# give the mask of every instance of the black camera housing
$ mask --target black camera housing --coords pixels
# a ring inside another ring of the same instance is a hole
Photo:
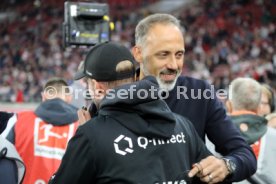
[[[109,15],[109,7],[107,4],[95,3],[73,2],[65,2],[64,6],[65,10],[64,13],[63,34],[64,46],[66,47],[74,45],[83,46],[92,46],[98,43],[106,42],[110,40],[110,29],[109,22],[110,24]]]

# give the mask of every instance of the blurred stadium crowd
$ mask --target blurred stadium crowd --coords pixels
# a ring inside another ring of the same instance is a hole
[[[226,88],[231,80],[238,76],[250,76],[259,81],[267,83],[275,89],[276,83],[276,0],[218,0],[214,1],[208,0],[201,0],[195,3],[190,4],[173,13],[178,16],[185,30],[185,40],[186,50],[183,74],[205,79],[214,84],[217,89]],[[43,2],[38,0],[33,1],[25,0],[21,2],[5,0],[1,2],[0,12],[14,12],[13,16],[1,19],[0,25],[0,101],[11,102],[35,102],[40,101],[40,93],[46,80],[54,76],[65,78],[70,84],[84,53],[84,49],[78,48],[62,49],[62,25],[64,14],[63,1],[48,0]],[[142,17],[151,13],[145,8],[158,0],[147,1],[143,0],[102,0],[97,2],[109,3],[111,20],[115,23],[115,28],[112,34],[112,40],[121,42],[130,48],[134,43],[134,27]]]

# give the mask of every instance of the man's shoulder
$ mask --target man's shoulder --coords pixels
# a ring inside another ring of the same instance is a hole
[[[21,111],[23,112],[19,112],[15,114],[17,118],[17,120],[24,119],[22,120],[29,119],[33,119],[37,117],[34,111]]]
[[[98,128],[96,128],[94,123],[92,119],[91,119],[84,124],[79,126],[74,137],[77,137],[79,139],[85,140],[89,142],[94,142],[96,137],[98,137],[98,131],[96,129]]]
[[[191,121],[187,118],[183,116],[176,113],[173,113],[174,116],[176,120],[176,126],[182,128],[186,130],[190,129],[191,127],[194,128]]]
[[[104,124],[105,119],[102,117],[98,115],[99,116],[94,117],[88,121],[84,124],[80,126],[79,125],[79,130],[80,130],[84,133],[89,135],[91,134],[95,134],[93,133],[98,134],[103,129],[105,125]]]
[[[115,123],[111,123],[114,121],[110,118],[103,117],[99,116],[96,116],[84,124],[80,126],[79,127],[76,134],[77,136],[78,137],[84,140],[87,140],[90,144],[95,146],[99,146],[98,143],[100,142],[104,144],[106,141],[110,140],[113,134],[117,132],[116,127],[114,130],[114,124],[117,124]]]
[[[186,76],[182,76],[178,77],[178,79],[176,85],[179,86],[193,87],[202,88],[206,88],[209,84],[208,85],[207,81],[200,79],[198,79]]]

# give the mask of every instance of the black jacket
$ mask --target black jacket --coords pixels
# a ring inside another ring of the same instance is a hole
[[[231,120],[227,115],[222,103],[217,98],[214,86],[210,86],[207,82],[185,76],[180,76],[178,79],[174,89],[170,91],[168,97],[165,101],[173,112],[182,115],[191,121],[200,137],[204,140],[206,135],[206,133],[211,142],[215,145],[216,151],[235,162],[237,166],[236,171],[228,178],[228,182],[237,181],[247,178],[256,172],[257,162],[253,152],[251,148],[243,138],[240,133]]]
[[[139,183],[143,184],[152,183],[173,183],[187,180],[187,170],[191,169],[192,165],[210,154],[190,122],[186,119],[171,112],[165,102],[159,99],[154,99],[150,96],[144,99],[138,98],[140,89],[146,89],[147,91],[152,87],[157,88],[156,79],[149,77],[144,80],[117,88],[115,92],[124,89],[131,91],[131,85],[135,85],[135,90],[131,100],[118,98],[110,99],[106,96],[102,102],[97,116],[79,128],[76,134],[70,141],[60,167],[55,176],[49,183],[71,184],[102,183]],[[157,95],[157,90],[154,94]]]

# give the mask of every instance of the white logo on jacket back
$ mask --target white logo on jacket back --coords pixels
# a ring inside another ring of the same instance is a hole
[[[168,139],[154,138],[149,138],[141,136],[137,137],[137,140],[133,140],[137,142],[137,144],[140,148],[147,149],[148,146],[159,146],[173,144],[185,144],[186,142],[185,136],[183,132],[180,132],[180,133],[173,135]],[[123,135],[119,135],[114,141],[114,144],[115,152],[121,155],[125,155],[128,153],[132,153],[134,152],[133,147],[133,142],[131,138]],[[127,143],[127,147],[126,145]]]
[[[54,126],[50,124],[43,122],[40,118],[36,118],[35,120],[34,131],[34,155],[37,156],[56,159],[61,160],[65,152],[67,145],[67,144],[70,139],[74,134],[76,125],[73,123],[67,126]]]
[[[131,138],[127,137],[123,135],[121,135],[115,139],[114,144],[115,152],[121,155],[126,155],[128,153],[132,153],[133,151],[133,144]],[[128,147],[123,150],[119,147],[119,143],[120,141],[124,141],[128,143]]]

